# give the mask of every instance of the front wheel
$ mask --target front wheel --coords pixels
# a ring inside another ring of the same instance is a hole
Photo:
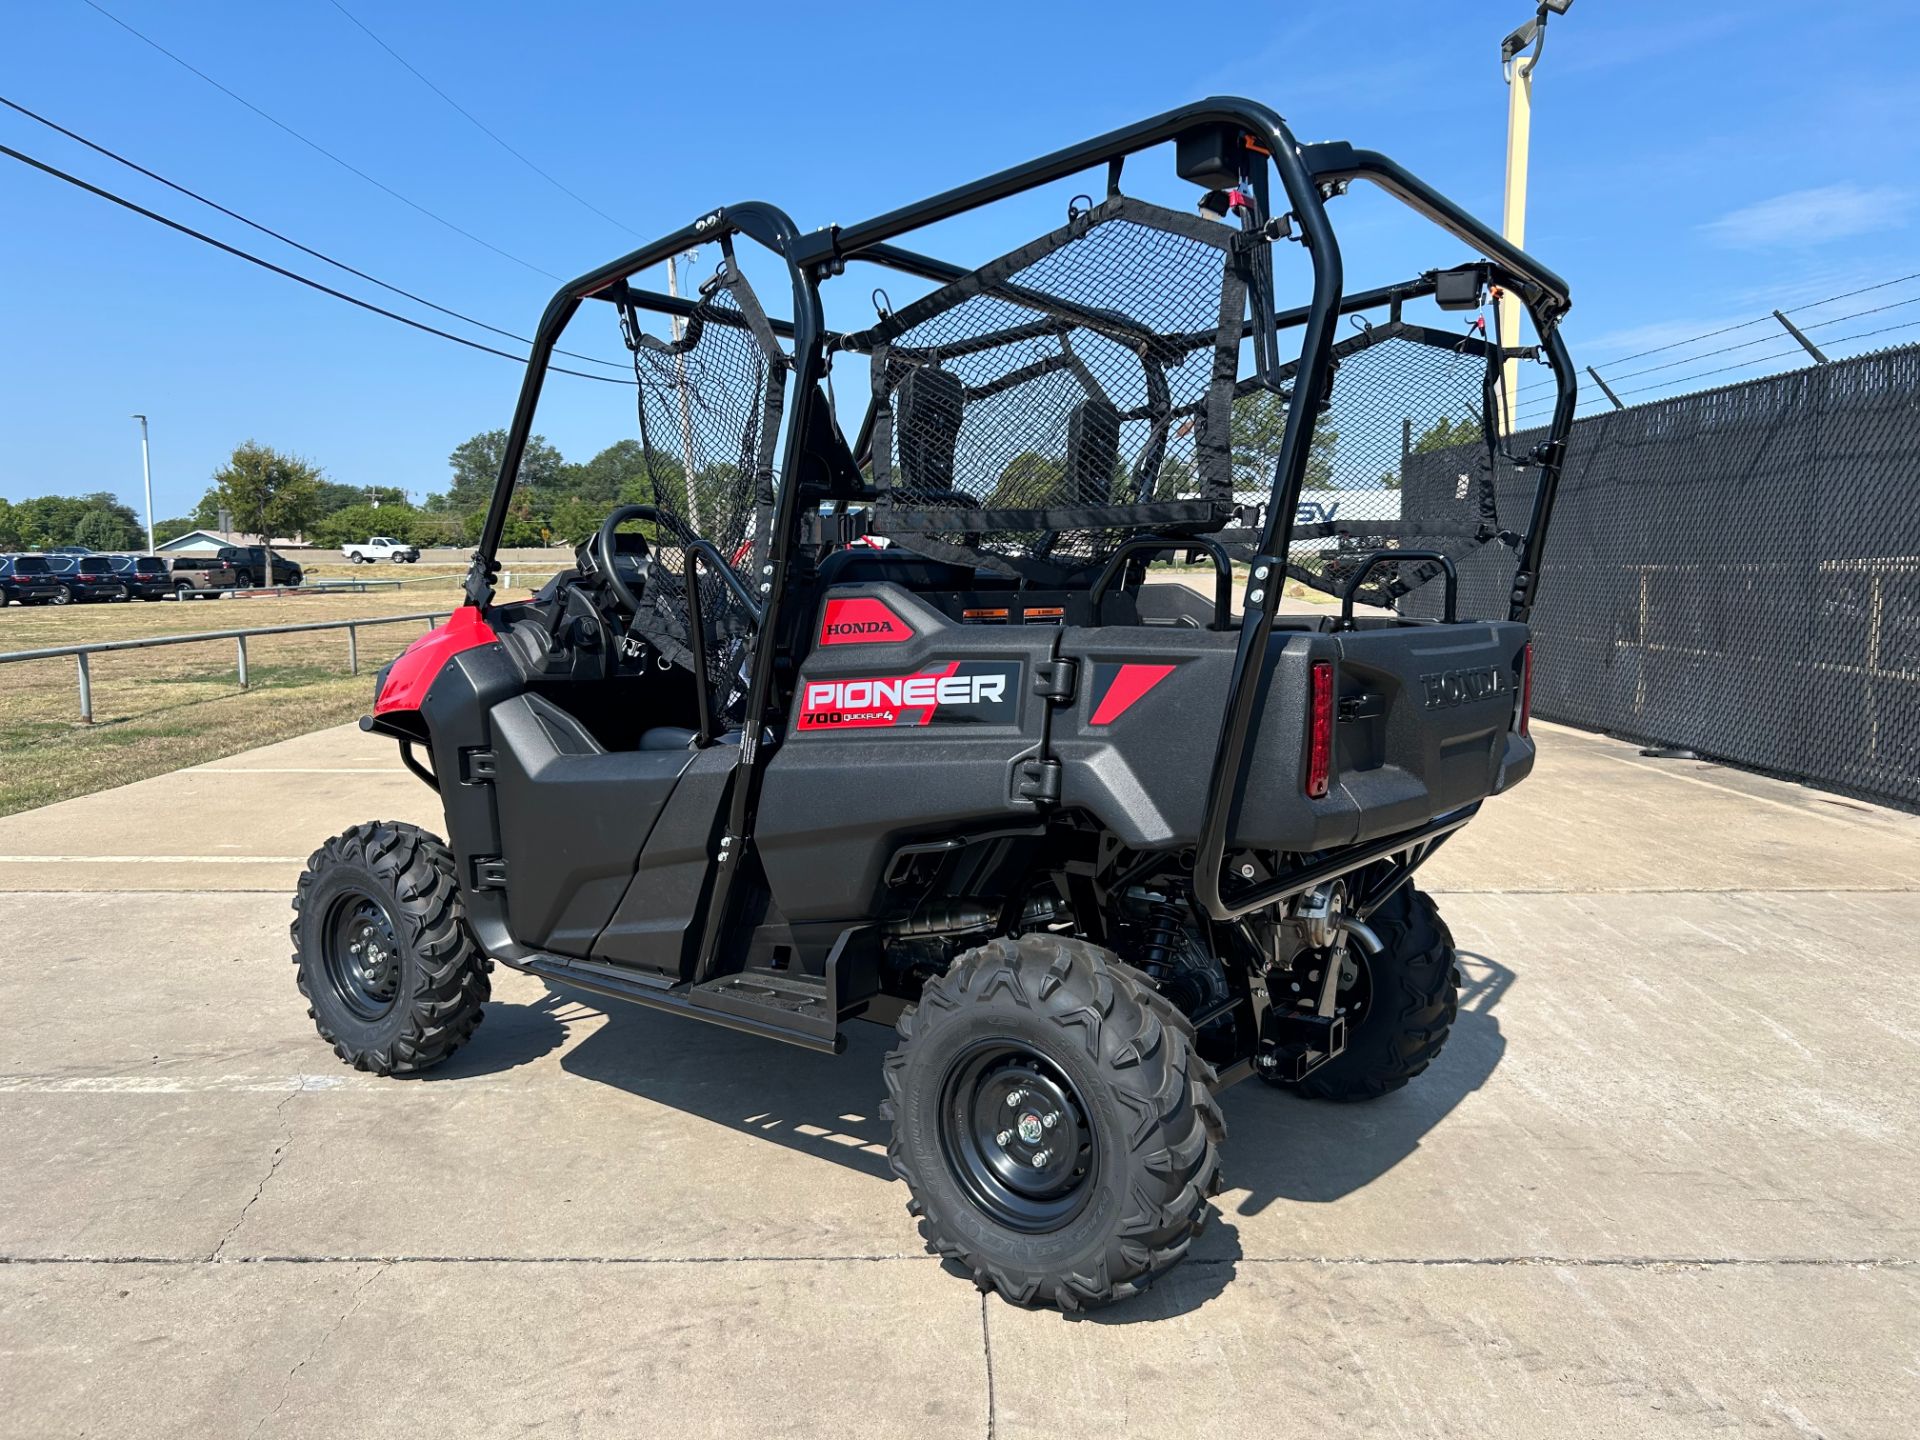
[[[927,1248],[968,1269],[977,1284],[1019,1304],[1051,1303],[1071,1311],[1131,1297],[1184,1258],[1221,1183],[1217,1149],[1225,1127],[1210,1088],[1212,1073],[1136,981],[1107,951],[1077,939],[1036,935],[995,941],[967,953],[925,987],[920,1004],[899,1021],[900,1046],[886,1060],[891,1167],[909,1186]]]
[[[311,856],[292,903],[296,916],[291,928],[298,987],[310,1003],[309,1016],[343,1062],[381,1075],[423,1072],[446,1058],[473,1034],[490,994],[489,962],[467,929],[454,857],[444,842],[416,827],[394,821],[358,825],[328,841]]]

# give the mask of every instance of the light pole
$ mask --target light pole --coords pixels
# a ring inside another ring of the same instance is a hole
[[[1549,14],[1566,14],[1573,0],[1543,0],[1534,18],[1511,32],[1501,43],[1501,58],[1509,95],[1502,233],[1516,248],[1524,248],[1525,220],[1531,115],[1531,90],[1533,74],[1541,58]],[[1498,310],[1500,341],[1509,347],[1519,343],[1520,306],[1517,299],[1509,289],[1503,290]],[[1502,427],[1508,436],[1514,432],[1518,360],[1508,358],[1502,366]]]
[[[155,549],[154,537],[150,455],[147,415],[137,414],[131,417],[139,421],[141,429],[145,504],[145,523],[147,535],[147,553],[152,554]]]

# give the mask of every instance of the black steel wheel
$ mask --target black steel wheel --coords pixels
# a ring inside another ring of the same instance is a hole
[[[310,859],[293,898],[296,917],[291,928],[298,985],[319,1032],[346,1064],[379,1074],[414,1073],[438,1064],[468,1039],[481,1020],[490,991],[490,961],[480,951],[466,923],[454,857],[443,842],[414,826],[393,821],[359,825],[325,843]]]
[[[1134,1295],[1184,1258],[1220,1186],[1218,1152],[1225,1128],[1211,1090],[1213,1074],[1141,979],[1098,946],[1075,939],[1039,934],[995,940],[958,958],[899,1022],[900,1045],[885,1061],[891,1166],[913,1192],[909,1206],[930,1249],[966,1270],[979,1285],[1021,1305],[1051,1303],[1069,1311],[1106,1304]]]
[[[949,1167],[976,1205],[999,1223],[1024,1233],[1045,1233],[1057,1229],[1083,1208],[1092,1192],[1098,1160],[1096,1135],[1085,1105],[1071,1079],[1046,1056],[1019,1044],[984,1040],[957,1059],[948,1074],[941,1110],[941,1143]]]
[[[391,1011],[399,992],[402,941],[388,911],[378,898],[349,887],[336,897],[322,937],[324,973],[337,1000],[362,1019],[377,1020]]]

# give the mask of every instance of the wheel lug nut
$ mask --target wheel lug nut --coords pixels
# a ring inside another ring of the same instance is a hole
[[[1016,1107],[1022,1103],[1025,1098],[1025,1091],[1021,1089],[1015,1089],[1007,1095],[1005,1103],[1010,1108]]]
[[[1044,1167],[1052,1157],[1050,1149],[1043,1149],[1033,1154],[1032,1163],[1036,1168]]]
[[[1012,1130],[1001,1130],[996,1136],[996,1143],[1004,1147],[1008,1145],[1013,1136]]]
[[[1045,1128],[1051,1130],[1057,1123],[1060,1118],[1058,1112],[1050,1112],[1043,1118],[1042,1123]]]

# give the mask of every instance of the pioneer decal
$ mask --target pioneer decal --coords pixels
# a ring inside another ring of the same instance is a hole
[[[898,642],[913,638],[915,631],[882,600],[870,596],[828,600],[825,606],[818,642],[821,646],[852,644]]]
[[[1094,708],[1089,723],[1093,725],[1110,725],[1175,670],[1175,664],[1128,663],[1099,663],[1094,666],[1092,692]]]
[[[1462,704],[1511,695],[1512,680],[1506,671],[1497,666],[1483,669],[1461,670],[1422,675],[1418,679],[1424,691],[1424,704],[1427,709],[1451,708]]]
[[[1018,662],[952,661],[911,674],[845,678],[810,678],[802,681],[797,729],[801,731],[987,724],[1010,725],[1017,722],[1022,665]]]

